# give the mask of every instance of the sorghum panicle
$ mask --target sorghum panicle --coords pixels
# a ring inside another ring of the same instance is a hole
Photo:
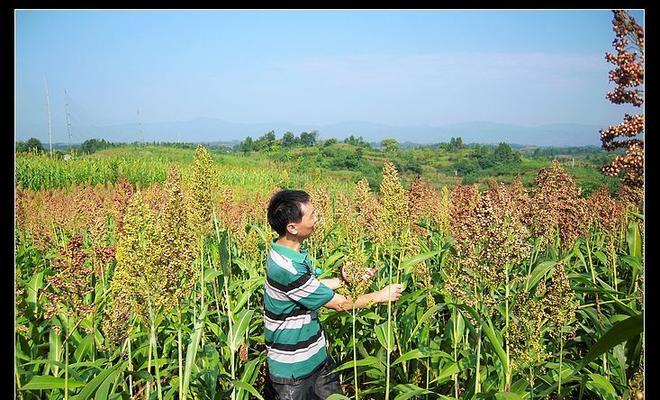
[[[430,222],[434,222],[434,216],[440,215],[441,205],[441,199],[439,195],[429,184],[422,182],[418,175],[412,182],[410,190],[406,193],[408,201],[408,206],[412,228],[419,234],[428,235],[429,232],[414,223],[424,220]]]
[[[197,237],[199,238],[207,234],[211,231],[212,203],[215,191],[215,183],[213,175],[212,158],[207,149],[200,145],[196,148],[193,160],[190,188],[191,192],[189,205],[190,219],[192,226],[195,227]]]
[[[582,236],[587,232],[589,223],[588,211],[586,202],[581,196],[581,190],[575,183],[573,179],[561,166],[558,161],[553,160],[551,166],[540,170],[536,178],[536,188],[530,201],[531,206],[525,222],[530,227],[533,236],[544,238],[542,243],[546,244],[551,241],[555,234],[559,235],[561,245],[566,249],[571,248],[578,237]]]
[[[591,220],[593,226],[601,231],[605,234],[609,241],[615,240],[623,221],[624,213],[623,205],[618,202],[609,195],[607,186],[603,185],[592,193],[587,200],[587,206],[590,211]]]
[[[170,167],[165,185],[165,208],[161,217],[158,221],[156,249],[157,249],[156,269],[161,270],[161,278],[164,282],[163,305],[164,311],[170,310],[180,301],[188,296],[197,280],[199,272],[194,266],[193,262],[196,256],[194,234],[188,222],[188,216],[185,209],[185,199],[181,187],[181,176],[178,168],[175,164]]]
[[[358,213],[357,218],[359,224],[364,226],[369,240],[374,244],[382,246],[388,238],[388,233],[383,215],[383,211],[376,196],[371,192],[368,182],[365,178],[356,183],[354,194],[354,204]]]
[[[513,371],[525,371],[526,368],[540,364],[547,358],[549,354],[545,348],[543,330],[545,322],[547,317],[544,312],[542,297],[545,289],[540,284],[535,293],[529,294],[524,292],[518,295],[511,310],[511,318],[509,322],[509,330],[505,335],[511,354],[511,363]]]
[[[131,315],[137,315],[145,325],[149,323],[149,308],[156,310],[162,303],[163,298],[161,272],[155,267],[159,256],[157,249],[159,245],[155,240],[158,236],[152,211],[144,201],[142,193],[138,191],[132,197],[124,217],[124,231],[119,237],[116,254],[116,264],[110,287],[110,303],[106,310],[106,319],[104,319],[104,329],[111,337],[120,338],[126,334],[123,330]]]
[[[81,233],[69,240],[64,247],[60,249],[58,256],[52,261],[52,269],[55,274],[46,278],[51,290],[44,292],[49,301],[45,304],[44,318],[50,319],[60,311],[65,311],[68,316],[72,316],[78,319],[84,318],[95,310],[95,305],[85,301],[85,296],[94,290],[91,281],[94,271],[87,261],[87,255],[83,246],[83,238]]]
[[[571,287],[563,264],[557,264],[545,297],[543,298],[544,303],[545,313],[549,321],[552,325],[554,329],[549,332],[551,336],[557,338],[561,337],[565,339],[571,336],[578,327],[573,325],[575,321],[575,315],[579,302],[575,297],[575,294]]]
[[[383,214],[384,223],[387,228],[391,239],[396,240],[405,228],[409,227],[409,216],[408,203],[406,200],[406,194],[399,179],[398,173],[394,165],[389,161],[385,161],[383,168],[383,177],[380,186],[380,197]]]
[[[616,55],[608,52],[605,55],[606,60],[617,67],[609,73],[610,81],[616,83],[615,89],[607,93],[607,98],[614,104],[630,103],[634,106],[639,107],[643,104],[643,89],[645,71],[644,70],[644,30],[626,10],[613,10],[614,18],[612,22],[616,38],[612,44],[616,51]],[[644,186],[644,141],[637,139],[631,139],[620,141],[614,141],[618,137],[634,137],[644,132],[644,114],[631,116],[626,114],[622,124],[599,130],[603,148],[611,151],[625,146],[626,150],[625,156],[617,156],[613,162],[601,168],[602,173],[611,176],[617,176],[622,169],[624,172],[624,185],[639,188]]]

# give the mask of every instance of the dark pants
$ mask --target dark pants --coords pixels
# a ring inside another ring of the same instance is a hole
[[[313,400],[324,399],[335,393],[343,394],[337,374],[327,374],[336,366],[329,357],[323,366],[308,377],[300,379],[290,379],[275,377],[271,377],[266,373],[265,391],[264,400]]]

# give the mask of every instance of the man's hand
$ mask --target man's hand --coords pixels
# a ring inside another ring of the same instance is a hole
[[[376,268],[369,268],[365,273],[365,274],[360,277],[360,281],[364,281],[370,279],[376,274],[377,270]],[[344,266],[340,267],[340,274],[341,278],[346,284],[351,285],[351,283],[346,275],[345,271],[344,270]]]
[[[382,302],[380,303],[385,303],[389,301],[397,301],[400,297],[403,290],[403,284],[391,284],[380,290],[380,291],[376,292],[378,297],[377,301]]]

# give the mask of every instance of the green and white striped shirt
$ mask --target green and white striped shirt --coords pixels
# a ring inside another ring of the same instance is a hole
[[[267,360],[269,372],[272,376],[286,378],[303,378],[313,373],[327,359],[326,342],[316,311],[333,298],[334,292],[316,278],[311,261],[305,249],[301,249],[300,252],[278,244],[273,240],[271,249],[267,257],[266,264],[267,272],[264,295],[264,307],[265,343],[267,347]]]

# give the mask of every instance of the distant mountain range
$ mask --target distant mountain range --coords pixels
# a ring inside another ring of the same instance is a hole
[[[333,137],[341,140],[351,135],[363,137],[367,142],[379,142],[386,138],[395,138],[401,142],[410,142],[424,144],[447,142],[453,137],[461,137],[464,143],[474,143],[493,144],[504,142],[511,144],[545,146],[573,146],[600,145],[599,130],[606,126],[566,123],[550,124],[528,127],[518,125],[487,122],[471,122],[433,126],[393,126],[369,122],[355,121],[324,125],[304,125],[281,122],[271,123],[238,123],[212,118],[197,118],[187,121],[166,122],[137,124],[133,123],[103,126],[72,127],[73,142],[78,143],[91,138],[104,139],[113,142],[127,142],[144,141],[208,143],[213,142],[230,142],[250,136],[255,139],[272,130],[280,138],[287,130],[297,135],[304,131],[317,130],[320,138],[325,139]],[[48,129],[46,124],[17,124],[16,139],[24,141],[34,136],[45,143],[48,139]],[[53,141],[65,142],[67,137],[64,128],[53,127]]]

